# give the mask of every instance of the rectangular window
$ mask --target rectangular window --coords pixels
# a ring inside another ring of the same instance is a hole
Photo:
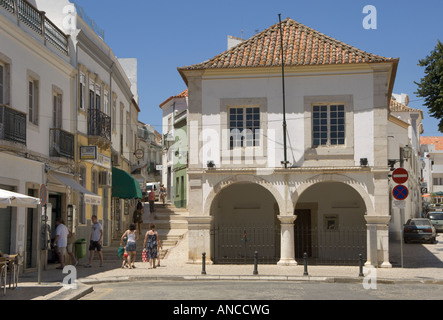
[[[96,83],[96,99],[95,108],[100,111],[101,111],[101,89],[100,85],[97,85]]]
[[[80,86],[79,91],[80,95],[79,99],[80,105],[79,104],[80,109],[85,110],[85,106],[86,90],[86,77],[84,74],[80,74]]]
[[[312,125],[313,143],[313,147],[324,146],[328,146],[345,145],[345,106],[333,104],[329,105],[325,104],[325,105],[313,105],[312,117],[313,121]]]
[[[229,117],[230,139],[230,149],[241,147],[253,147],[260,146],[260,107],[234,107],[229,109]]]
[[[109,115],[109,95],[108,91],[104,91],[104,97],[103,112],[104,114]]]
[[[95,95],[95,94],[93,90],[90,90],[89,93],[89,107],[90,109],[94,109]]]
[[[79,223],[82,224],[86,224],[86,207],[84,201],[84,195],[83,193],[79,193]],[[86,168],[84,167],[80,167],[80,185],[81,185],[86,188]]]
[[[5,69],[3,65],[1,63],[0,65],[0,105],[5,104]]]
[[[56,128],[61,129],[62,127],[62,95],[60,94],[56,94],[56,92],[53,96],[53,128]]]
[[[28,83],[28,112],[29,122],[34,123],[32,124],[38,125],[38,81],[31,79],[30,79]]]
[[[93,193],[98,194],[98,172],[94,170],[92,170],[91,181],[91,188]],[[97,217],[98,211],[98,206],[96,205],[92,205],[92,215],[96,215]]]
[[[116,130],[116,100],[113,100],[112,109],[112,128],[115,132]]]

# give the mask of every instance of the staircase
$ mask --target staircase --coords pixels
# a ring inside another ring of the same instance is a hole
[[[145,234],[149,229],[150,223],[154,223],[159,234],[162,245],[162,249],[160,251],[160,260],[166,258],[170,250],[176,246],[178,242],[182,239],[188,230],[188,226],[186,218],[188,217],[188,213],[186,209],[178,208],[171,204],[166,204],[164,208],[162,204],[156,203],[156,210],[154,214],[150,214],[147,220],[145,215],[143,224],[141,226],[141,234],[139,239],[137,242],[137,251],[136,262],[140,262]],[[111,246],[102,249],[105,263],[111,261],[123,261],[117,255],[117,251],[120,245],[120,239],[111,241]],[[145,206],[145,211],[148,212],[148,206]]]

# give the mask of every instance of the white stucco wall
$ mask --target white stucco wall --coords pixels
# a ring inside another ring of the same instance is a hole
[[[373,152],[374,147],[373,140],[373,98],[371,94],[373,87],[373,77],[369,72],[364,74],[305,76],[295,77],[288,74],[286,78],[286,114],[289,136],[288,147],[293,149],[288,151],[288,161],[293,162],[294,157],[297,164],[303,163],[305,149],[304,112],[304,96],[315,96],[352,95],[353,99],[354,149],[354,159],[355,165],[359,165],[360,158],[368,158],[369,164],[374,162]],[[276,138],[275,149],[275,158],[270,163],[279,165],[283,159],[282,130],[282,101],[281,78],[274,76],[243,79],[242,77],[226,79],[204,79],[202,83],[202,129],[208,129],[209,135],[220,135],[222,129],[220,115],[220,99],[266,98],[268,111],[268,129],[273,130]],[[220,168],[220,156],[214,147],[214,154],[202,156],[201,162],[205,167],[207,160],[214,160]],[[219,149],[223,151],[223,145]]]

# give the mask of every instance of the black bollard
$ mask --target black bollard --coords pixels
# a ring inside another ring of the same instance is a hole
[[[361,254],[359,254],[359,277],[364,277],[363,268],[363,255]]]
[[[254,256],[254,269],[253,273],[254,275],[258,275],[258,253],[259,252],[255,251]]]
[[[201,274],[204,275],[206,275],[206,253],[204,253],[206,252],[202,253],[202,270]]]
[[[304,276],[308,276],[308,260],[307,262],[308,257],[307,253],[304,253],[303,257],[304,261],[304,274],[303,274]]]

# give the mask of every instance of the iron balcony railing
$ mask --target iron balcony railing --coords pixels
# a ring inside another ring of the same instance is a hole
[[[105,139],[111,141],[111,117],[97,109],[89,109],[88,132],[88,136],[97,136]]]
[[[50,156],[55,157],[61,157],[69,159],[74,159],[74,139],[75,141],[74,135],[61,129],[55,128],[50,129]]]
[[[18,111],[8,106],[4,105],[0,105],[0,140],[4,140],[22,144],[26,145],[26,114]]]
[[[45,16],[45,13],[40,11],[27,1],[25,0],[0,0],[0,6],[10,13],[16,15],[18,20],[29,27],[32,30],[44,38],[44,40],[50,43],[58,50],[67,55],[69,55],[69,47],[68,36],[61,31],[56,25]]]

